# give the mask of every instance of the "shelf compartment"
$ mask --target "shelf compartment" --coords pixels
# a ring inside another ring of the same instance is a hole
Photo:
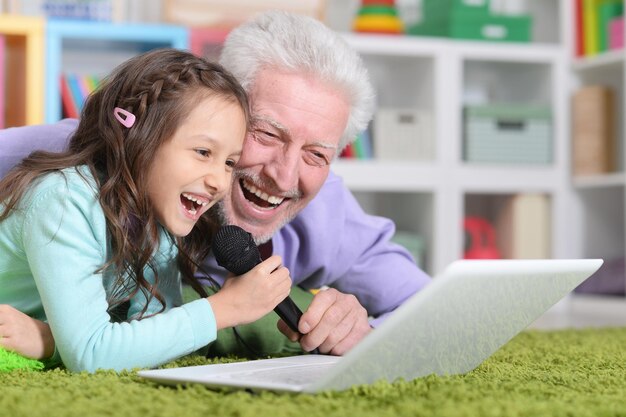
[[[5,79],[12,82],[5,82],[5,98],[7,105],[5,105],[5,127],[40,124],[44,121],[44,43],[45,21],[41,18],[0,14],[0,34],[5,37],[5,56],[6,62],[0,64],[5,65]]]
[[[606,260],[623,257],[626,252],[626,245],[624,235],[625,227],[624,188],[617,187],[609,188],[593,188],[580,190],[578,194],[581,204],[582,211],[581,216],[583,230],[582,241],[582,257],[600,257]]]
[[[59,81],[62,71],[85,72],[101,75],[108,74],[113,68],[132,56],[155,48],[170,47],[187,50],[190,42],[187,28],[169,25],[127,24],[55,20],[50,20],[47,25],[46,66],[46,85],[45,118],[47,123],[52,123],[62,118]],[[85,60],[85,56],[89,56],[89,60]]]
[[[471,232],[465,231],[465,238],[464,253],[471,257],[483,255],[491,257],[498,256],[505,259],[535,259],[550,258],[552,253],[552,202],[549,194],[539,193],[519,193],[515,194],[504,193],[500,194],[466,194],[464,204],[465,219],[482,220],[472,225]],[[488,245],[485,239],[490,232],[496,237],[492,243],[495,248]],[[484,239],[475,239],[481,235]]]
[[[581,242],[581,256],[585,258],[602,258],[605,262],[601,269],[579,288],[586,293],[623,295],[626,289],[626,280],[624,268],[624,255],[626,251],[625,230],[625,191],[623,187],[607,187],[580,189],[578,195],[581,208],[581,223],[582,227]]]
[[[507,62],[484,60],[466,59],[464,63],[464,93],[465,97],[464,104],[496,104],[500,103],[530,105],[534,104],[548,106],[552,105],[553,85],[551,63],[531,63]],[[484,103],[474,103],[468,100],[484,100]]]
[[[389,218],[394,221],[398,233],[405,239],[415,236],[419,241],[415,246],[420,246],[424,249],[416,260],[422,269],[432,274],[433,264],[433,253],[431,249],[434,237],[434,201],[433,194],[429,193],[376,192],[366,191],[353,192],[356,199],[367,213]],[[411,249],[408,244],[406,249]]]

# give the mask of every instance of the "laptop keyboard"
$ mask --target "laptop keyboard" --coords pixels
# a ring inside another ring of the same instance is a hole
[[[285,366],[267,369],[262,369],[253,371],[239,372],[228,375],[229,378],[252,381],[278,383],[299,385],[303,385],[311,383],[322,377],[331,367],[336,365],[333,363],[328,363],[324,364],[313,364]]]

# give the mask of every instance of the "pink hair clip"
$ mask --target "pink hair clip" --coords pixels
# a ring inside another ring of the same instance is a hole
[[[117,120],[123,125],[127,128],[131,128],[133,126],[136,119],[135,115],[121,108],[115,106],[114,111],[114,115]]]

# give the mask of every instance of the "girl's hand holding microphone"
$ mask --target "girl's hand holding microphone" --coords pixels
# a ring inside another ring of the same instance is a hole
[[[280,256],[274,255],[257,265],[248,272],[240,276],[232,276],[227,279],[219,292],[207,298],[211,305],[216,319],[218,329],[254,322],[270,312],[283,300],[289,295],[292,283],[288,269],[282,265],[282,260]]]

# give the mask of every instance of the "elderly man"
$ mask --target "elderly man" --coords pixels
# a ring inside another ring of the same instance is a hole
[[[418,268],[404,249],[389,242],[395,230],[391,220],[366,215],[338,177],[329,172],[331,161],[366,127],[373,113],[374,93],[360,57],[335,33],[313,19],[281,12],[267,12],[232,31],[225,44],[220,63],[235,75],[249,94],[251,102],[252,126],[246,140],[230,194],[222,203],[219,210],[223,223],[235,224],[252,233],[257,244],[282,256],[296,285],[306,289],[329,287],[316,294],[298,324],[300,334],[293,332],[281,321],[278,328],[293,341],[298,340],[305,351],[319,348],[320,352],[340,355],[349,350],[399,305],[429,282],[428,276]],[[34,149],[61,150],[75,127],[76,121],[66,120],[53,125],[8,129],[0,133],[0,175]],[[0,306],[0,345],[35,358],[44,358],[52,354],[53,344],[48,327],[6,306]],[[226,273],[210,256],[201,269],[220,283],[226,278]]]

